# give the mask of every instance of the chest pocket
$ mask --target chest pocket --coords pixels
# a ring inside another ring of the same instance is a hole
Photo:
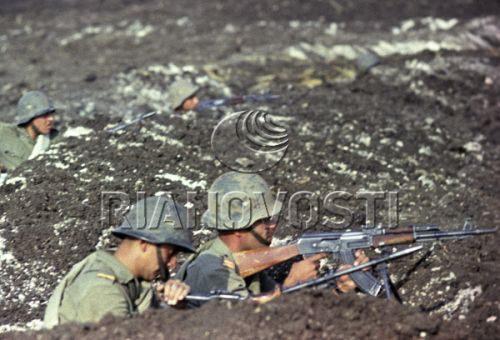
[[[141,297],[142,290],[140,285],[137,280],[132,280],[126,284],[122,284],[117,280],[115,276],[108,274],[100,272],[96,272],[96,276],[100,278],[112,281],[114,285],[118,287],[127,301],[129,312],[134,315],[137,311],[136,304],[136,300]]]

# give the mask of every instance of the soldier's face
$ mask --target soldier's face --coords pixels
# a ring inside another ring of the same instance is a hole
[[[49,134],[52,129],[54,125],[55,120],[54,113],[48,113],[48,114],[37,117],[32,120],[32,124],[36,129],[40,133],[44,135]]]
[[[160,275],[160,265],[158,262],[157,252],[156,247],[158,246],[152,244],[148,244],[144,259],[144,271],[142,277],[144,280],[151,281]],[[157,247],[159,247],[161,258],[170,270],[174,270],[176,266],[177,262],[175,248],[168,245],[161,245]]]
[[[184,101],[182,105],[182,110],[187,111],[196,109],[199,103],[199,99],[195,96],[192,96]]]

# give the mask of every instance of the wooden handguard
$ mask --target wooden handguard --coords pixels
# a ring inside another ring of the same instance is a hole
[[[252,250],[244,251],[233,253],[237,266],[238,266],[240,275],[244,278],[255,274],[269,268],[274,265],[281,263],[294,257],[300,254],[296,244],[292,244],[287,246],[277,247],[268,247]]]
[[[393,234],[392,236],[391,234],[380,236],[374,236],[373,239],[373,247],[392,245],[407,244],[415,242],[415,239],[412,231],[407,233]]]

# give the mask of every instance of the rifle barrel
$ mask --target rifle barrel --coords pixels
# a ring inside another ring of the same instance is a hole
[[[185,300],[198,301],[209,301],[215,299],[236,300],[244,300],[248,299],[238,294],[226,293],[216,293],[214,294],[190,294],[185,297]]]
[[[497,228],[489,228],[487,229],[475,229],[455,231],[443,231],[439,230],[423,231],[415,231],[415,239],[418,241],[431,241],[441,239],[458,239],[466,237],[486,234],[495,233],[497,230]]]
[[[201,111],[205,110],[209,108],[222,106],[229,105],[233,105],[242,103],[247,102],[261,102],[274,100],[279,98],[279,95],[244,95],[242,96],[238,96],[226,97],[215,99],[209,99],[200,101],[196,110]]]
[[[106,129],[106,132],[113,133],[125,129],[130,126],[138,122],[157,114],[159,112],[155,111],[154,111],[143,114],[142,114],[132,120],[131,120],[127,122],[121,123],[111,128]]]

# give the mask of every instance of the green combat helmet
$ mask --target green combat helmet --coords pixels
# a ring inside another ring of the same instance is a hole
[[[122,238],[129,237],[143,240],[156,245],[167,244],[174,245],[184,251],[193,252],[195,251],[192,241],[191,225],[187,225],[185,208],[169,199],[160,196],[158,197],[151,197],[138,201],[126,215],[123,223],[116,229],[111,232],[115,235]]]
[[[187,99],[195,95],[199,88],[191,83],[190,81],[183,79],[179,79],[174,82],[170,87],[168,91],[168,98],[171,109],[175,110],[179,108],[183,103]]]
[[[210,228],[222,231],[241,230],[250,228],[257,221],[278,216],[282,207],[282,203],[275,198],[267,183],[263,178],[256,174],[229,172],[218,177],[209,189],[208,209],[203,215],[202,220],[204,224]]]
[[[55,112],[56,110],[51,99],[46,96],[43,92],[39,91],[30,91],[23,95],[18,102],[16,114],[16,119],[15,123],[19,126],[25,124],[29,122],[33,119],[46,114]]]

